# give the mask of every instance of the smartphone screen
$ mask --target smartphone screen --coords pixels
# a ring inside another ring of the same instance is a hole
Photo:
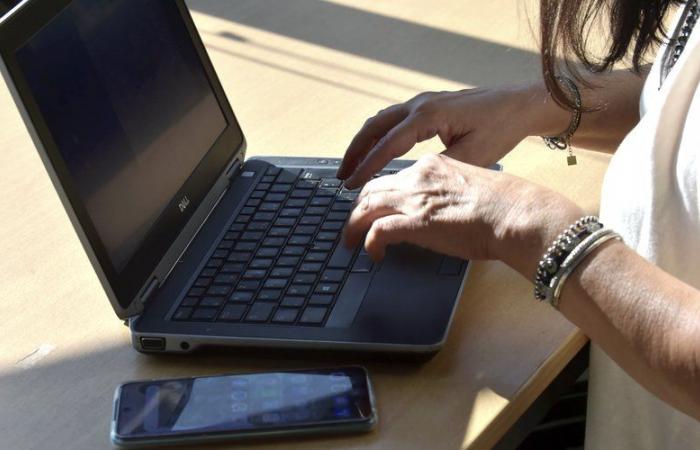
[[[134,382],[124,384],[118,387],[113,429],[115,442],[164,440],[174,441],[184,437],[220,435],[224,436],[278,434],[284,431],[340,427],[349,430],[354,423],[357,429],[369,428],[374,420],[371,390],[365,369],[359,367],[348,368],[262,373]]]

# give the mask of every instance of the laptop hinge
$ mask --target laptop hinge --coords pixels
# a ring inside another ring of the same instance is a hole
[[[241,166],[241,161],[237,158],[235,158],[226,169],[224,173],[225,173],[225,175],[229,180],[233,178],[233,177],[239,170]]]
[[[155,292],[159,286],[159,282],[157,278],[153,277],[149,282],[144,290],[142,295],[139,297],[139,301],[143,306]]]

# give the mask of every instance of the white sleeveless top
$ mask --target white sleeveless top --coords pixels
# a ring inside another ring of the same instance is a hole
[[[640,104],[641,120],[625,139],[613,157],[605,178],[601,207],[601,221],[621,234],[627,244],[641,255],[666,271],[696,288],[700,288],[700,199],[698,194],[700,186],[700,93],[697,88],[700,81],[700,24],[697,24],[680,59],[660,87],[660,66],[665,47],[661,49],[644,88]],[[597,347],[593,346],[591,352],[586,443],[586,450],[700,449],[700,422],[680,412],[653,396],[625,373]]]

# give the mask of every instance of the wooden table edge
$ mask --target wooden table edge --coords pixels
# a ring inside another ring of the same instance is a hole
[[[478,436],[472,443],[465,447],[466,450],[489,449],[493,448],[505,434],[527,410],[557,376],[588,342],[588,338],[577,328],[567,339],[558,350],[548,357],[538,369],[516,393],[508,403]]]

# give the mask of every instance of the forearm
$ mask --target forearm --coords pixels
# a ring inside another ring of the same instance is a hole
[[[648,66],[639,74],[624,70],[619,70],[609,73],[588,75],[586,79],[591,83],[591,87],[579,86],[583,107],[593,110],[582,114],[581,123],[572,140],[572,145],[599,151],[614,152],[627,134],[639,122],[639,104],[642,88],[648,73]],[[527,101],[532,105],[531,124],[532,135],[558,135],[568,127],[571,119],[571,113],[554,102],[545,87],[543,81],[536,81],[525,86]]]
[[[649,390],[671,405],[700,420],[700,292],[652,265],[623,244],[616,242],[605,246],[590,257],[579,267],[565,285],[560,302],[560,311],[584,332],[630,375]]]

